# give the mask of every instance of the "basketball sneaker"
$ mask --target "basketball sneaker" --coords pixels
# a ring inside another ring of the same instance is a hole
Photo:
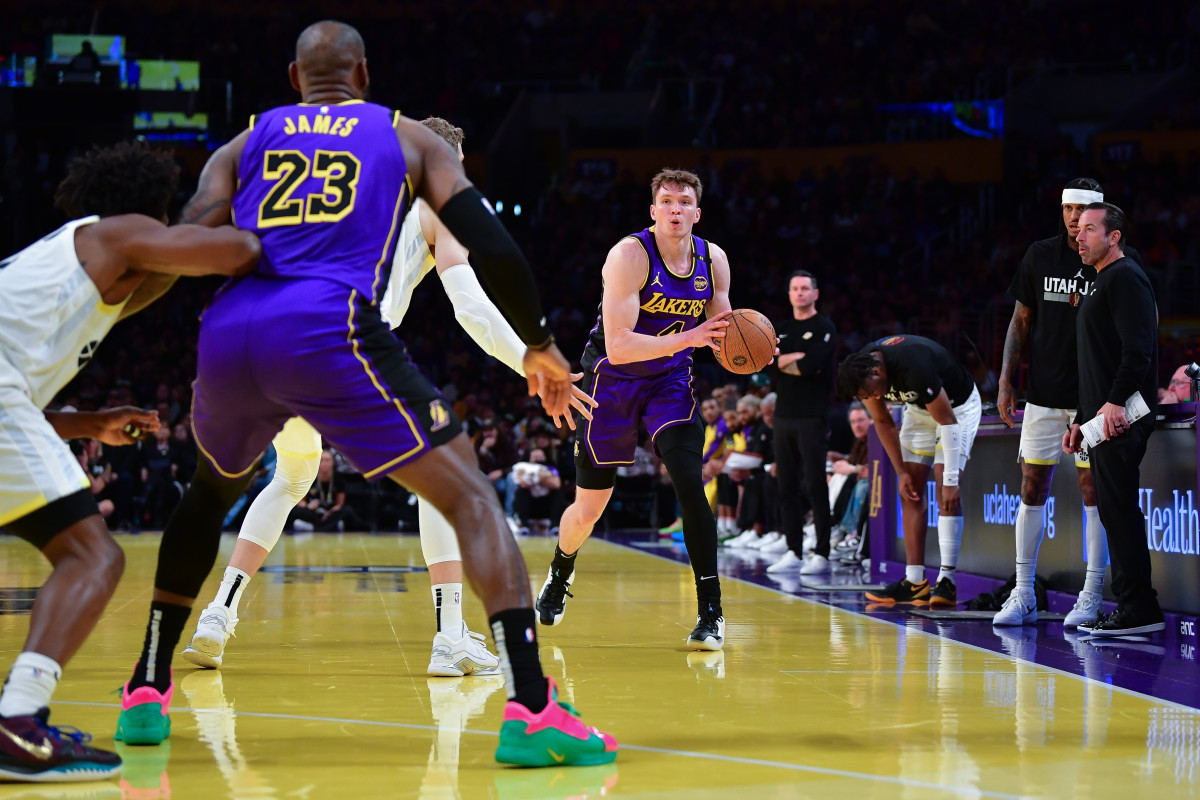
[[[911,603],[926,599],[930,594],[930,587],[927,580],[914,585],[906,579],[901,579],[900,581],[890,584],[879,590],[872,590],[865,592],[866,598],[876,603],[886,604],[905,603]]]
[[[929,603],[931,608],[946,608],[953,609],[957,607],[957,597],[956,586],[950,578],[944,577],[937,581],[932,590],[929,597]]]
[[[168,713],[171,698],[174,691],[174,682],[172,681],[166,692],[162,694],[151,686],[142,686],[130,692],[128,681],[122,688],[122,709],[113,739],[135,745],[158,745],[169,737],[171,725]]]
[[[791,570],[797,570],[801,568],[805,562],[798,557],[793,550],[787,550],[777,561],[766,568],[766,573],[779,573]]]
[[[431,660],[427,669],[427,675],[438,677],[460,677],[470,674],[481,675],[498,673],[499,659],[487,649],[484,636],[469,630],[464,621],[461,627],[460,637],[454,639],[442,631],[435,635],[432,647]]]
[[[1085,592],[1080,593],[1074,606],[1066,616],[1063,623],[1064,628],[1077,628],[1083,625],[1096,622],[1099,618],[1103,610],[1103,598],[1100,592]]]
[[[1097,637],[1124,636],[1157,632],[1166,630],[1162,612],[1156,607],[1151,609],[1120,608],[1093,623],[1080,625],[1078,629]]]
[[[557,700],[557,686],[552,678],[547,677],[548,701],[544,709],[536,714],[515,701],[509,701],[505,708],[499,743],[495,756],[496,762],[531,767],[577,765],[581,766],[611,763],[617,757],[618,743],[613,737],[583,724],[578,713],[570,704]]]
[[[201,667],[213,669],[220,668],[223,660],[223,652],[228,640],[234,633],[238,619],[231,616],[229,609],[220,603],[211,603],[201,614],[194,633],[188,645],[181,654],[186,660]]]
[[[1026,590],[1014,589],[999,611],[993,617],[993,626],[1016,626],[1036,624],[1038,620],[1036,598],[1032,590]]]
[[[574,596],[568,591],[574,576],[574,572],[565,577],[557,576],[552,565],[548,571],[548,576],[535,602],[535,609],[542,625],[553,626],[560,623],[565,612],[565,598]]]
[[[713,603],[705,602],[699,604],[696,626],[690,634],[687,640],[687,646],[693,650],[719,651],[723,648],[725,628],[725,622],[719,606]]]
[[[828,558],[815,553],[809,553],[805,558],[800,570],[800,575],[809,575],[827,573],[832,569]]]
[[[118,754],[89,747],[92,736],[73,728],[49,726],[48,721],[50,710],[44,706],[34,714],[0,718],[0,778],[11,781],[26,782],[64,782],[101,780],[117,774],[121,770],[122,761]]]

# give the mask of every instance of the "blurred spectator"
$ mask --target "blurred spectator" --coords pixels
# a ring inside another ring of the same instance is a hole
[[[561,480],[558,470],[546,463],[546,455],[543,450],[536,448],[529,452],[528,460],[513,464],[511,478],[516,486],[514,505],[514,513],[529,533],[540,535],[556,535],[557,531],[552,529],[552,519],[557,519],[564,506],[561,493]]]
[[[1159,404],[1172,404],[1191,401],[1191,388],[1192,382],[1186,372],[1191,362],[1178,367],[1172,375],[1167,387],[1159,390]]]
[[[323,532],[365,529],[365,524],[355,509],[346,503],[346,493],[343,486],[344,478],[336,471],[333,453],[326,448],[322,453],[317,478],[304,501],[297,505],[289,517],[294,529]]]

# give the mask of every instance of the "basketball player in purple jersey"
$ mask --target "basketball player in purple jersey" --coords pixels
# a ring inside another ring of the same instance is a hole
[[[700,216],[701,181],[694,173],[667,169],[651,181],[653,226],[621,240],[609,253],[603,269],[603,295],[598,322],[591,333],[581,362],[586,375],[584,388],[598,403],[592,420],[583,420],[576,441],[577,497],[562,515],[556,552],[536,604],[541,623],[554,626],[562,620],[578,550],[591,533],[611,497],[618,465],[633,463],[639,423],[645,427],[668,470],[682,510],[684,539],[694,573],[698,602],[698,619],[686,643],[695,650],[722,650],[725,632],[717,565],[717,525],[705,494],[702,470],[703,430],[692,385],[692,349],[707,346],[719,351],[730,313],[728,258],[723,250],[691,233]]]
[[[222,288],[202,317],[193,410],[195,439],[202,458],[194,479],[164,530],[145,645],[124,694],[117,736],[130,744],[158,744],[170,734],[171,656],[217,554],[222,520],[255,468],[261,454],[289,418],[301,415],[368,478],[390,477],[431,502],[460,532],[465,572],[486,606],[509,690],[496,760],[530,766],[607,763],[616,758],[616,740],[584,724],[562,703],[540,668],[528,575],[494,492],[448,404],[413,365],[378,310],[401,221],[416,193],[470,252],[528,350],[522,361],[533,393],[541,386],[545,408],[553,417],[568,414],[571,391],[568,365],[547,330],[530,267],[481,194],[467,180],[454,150],[425,126],[362,99],[368,82],[363,43],[356,29],[328,20],[308,27],[300,36],[289,76],[304,102],[264,112],[209,160],[183,219],[213,225],[232,219],[262,238],[263,258],[255,272]]]

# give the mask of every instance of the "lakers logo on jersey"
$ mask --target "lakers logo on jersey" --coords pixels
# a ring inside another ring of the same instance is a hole
[[[440,400],[435,400],[430,402],[429,406],[431,423],[430,428],[430,432],[436,432],[446,427],[450,421],[450,414],[444,402]]]
[[[705,291],[708,286],[708,281],[706,277],[701,275],[701,276],[696,276],[693,283],[695,291]]]
[[[85,345],[81,350],[78,357],[77,366],[81,369],[88,363],[93,356],[99,344],[98,340],[92,340]]]

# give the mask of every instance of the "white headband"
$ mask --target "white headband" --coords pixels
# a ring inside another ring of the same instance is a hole
[[[1095,191],[1082,189],[1072,189],[1068,188],[1063,190],[1061,204],[1080,204],[1084,205],[1096,202],[1103,202],[1104,198],[1103,193]]]

